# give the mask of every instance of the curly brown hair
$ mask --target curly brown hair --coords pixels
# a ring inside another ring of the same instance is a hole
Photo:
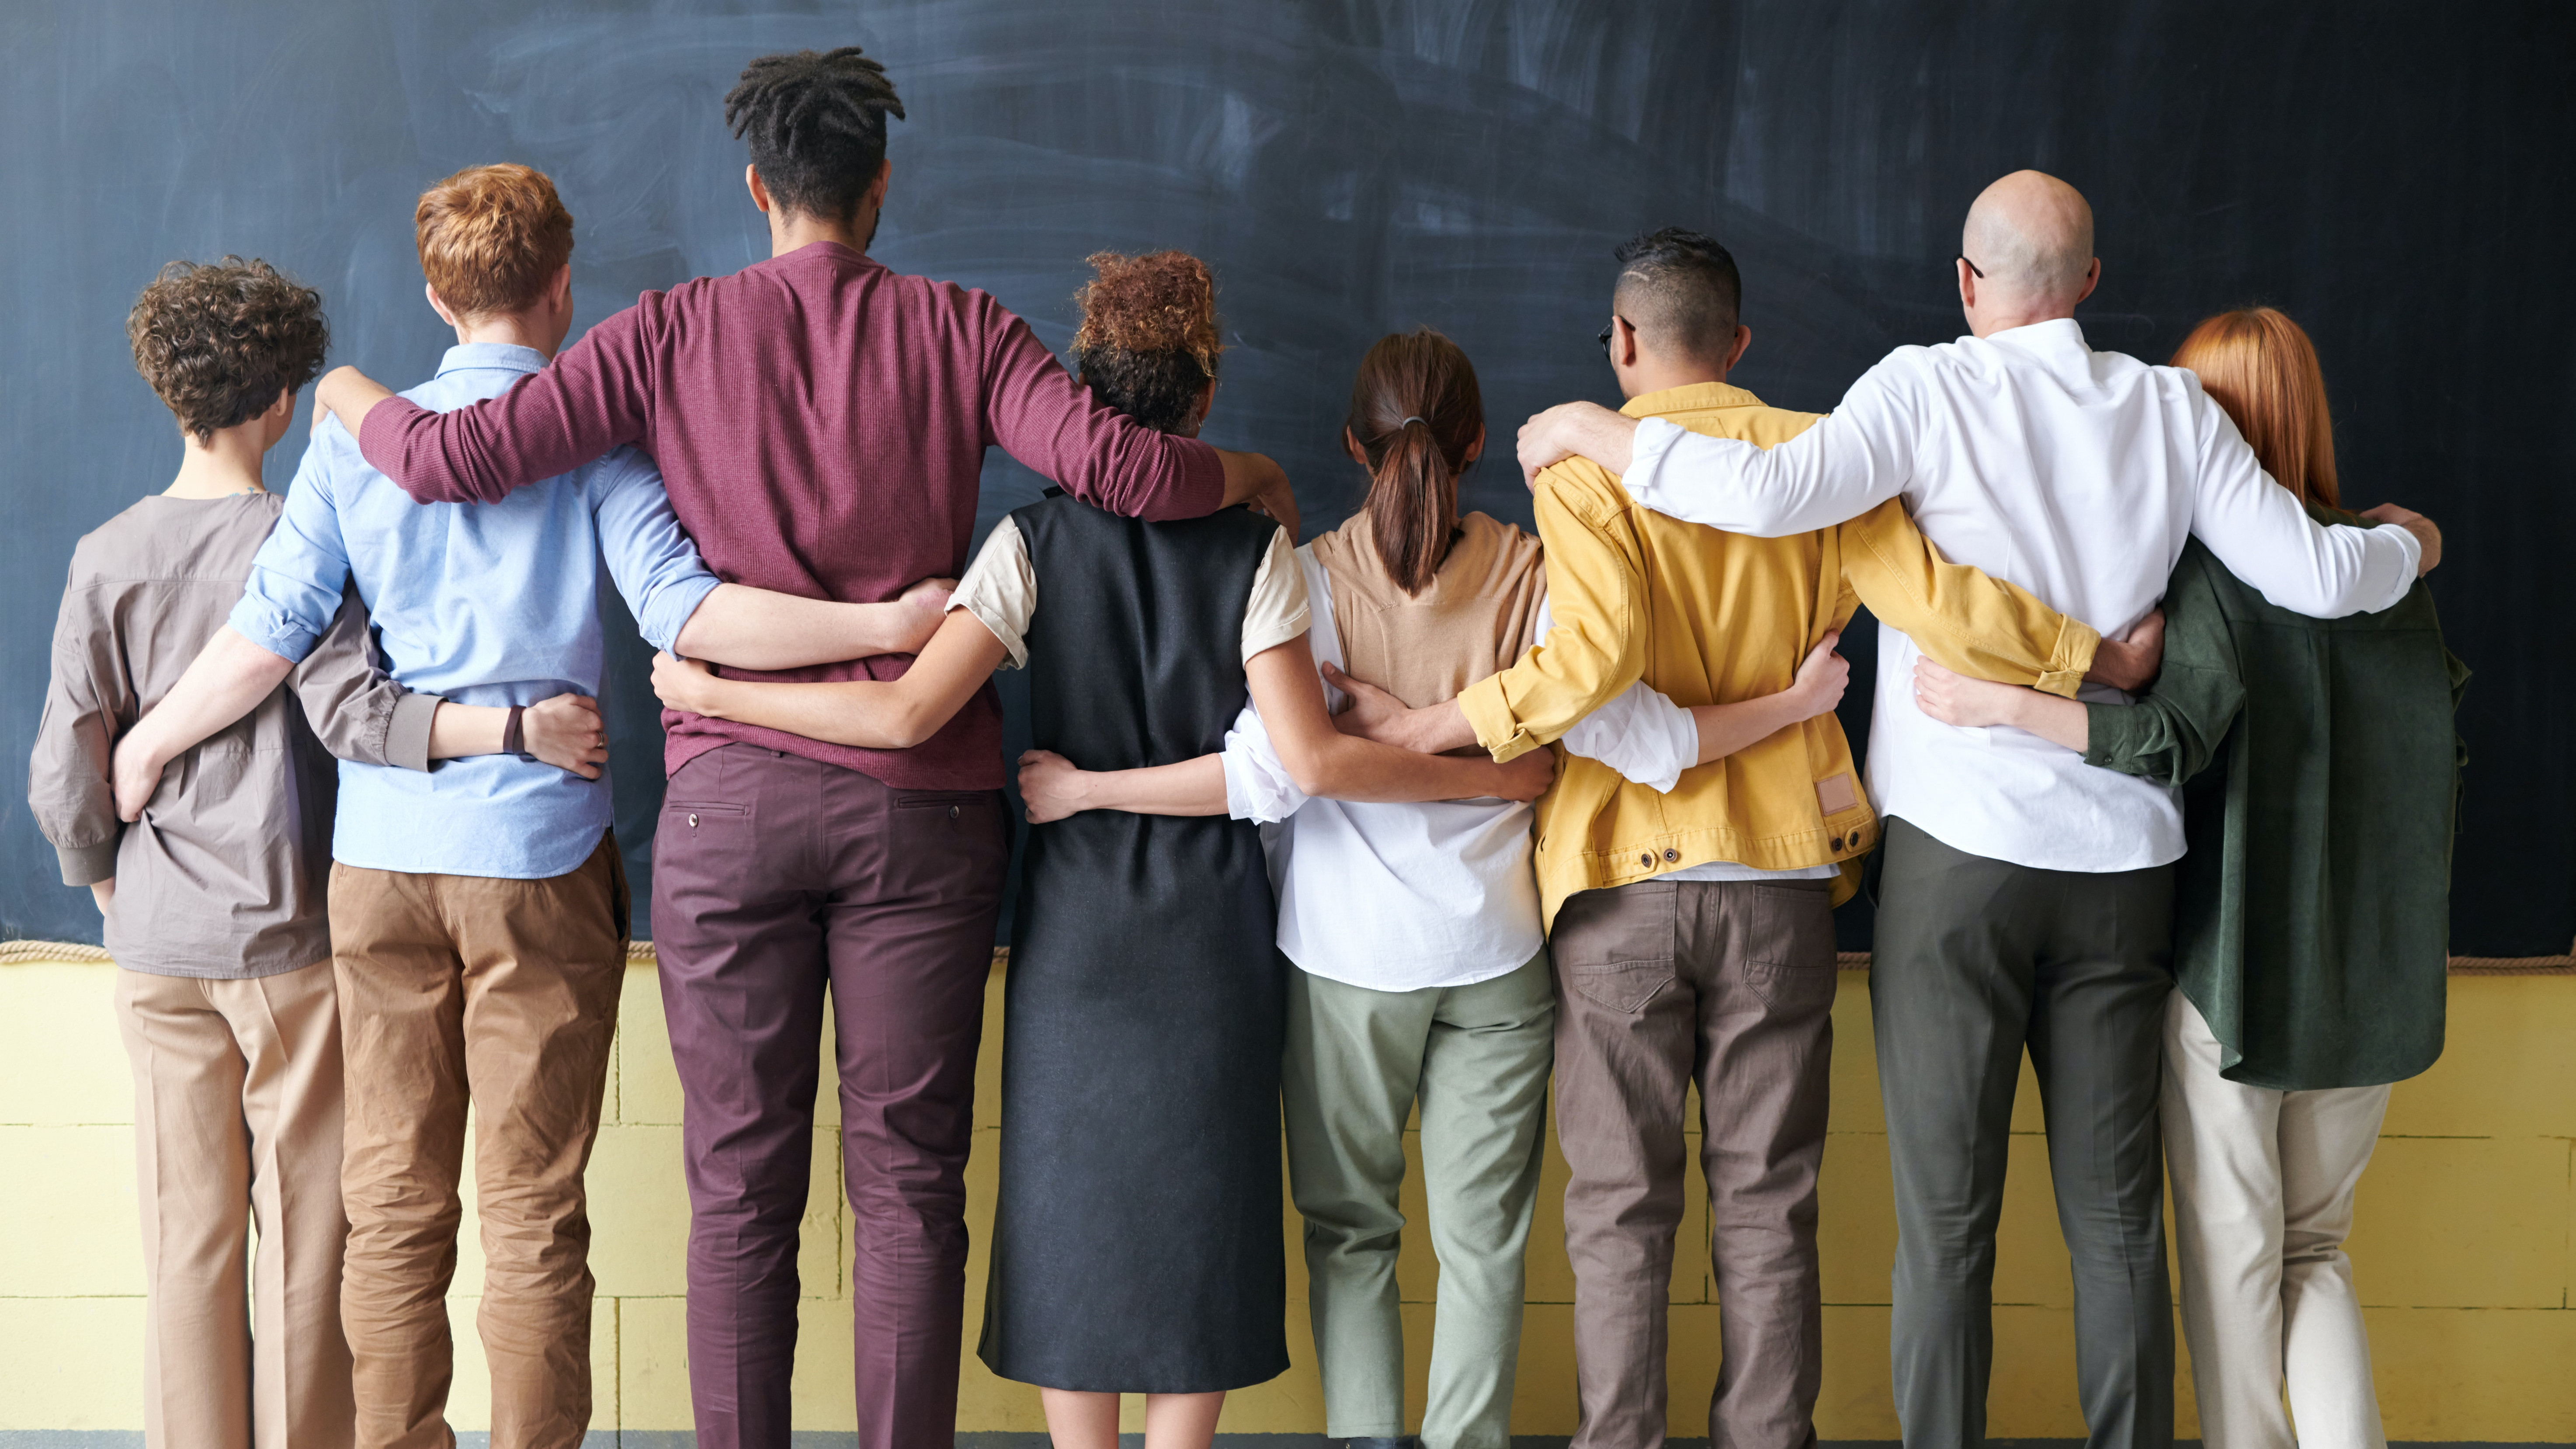
[[[214,264],[171,261],[142,293],[128,317],[128,332],[137,368],[186,429],[204,444],[218,431],[241,424],[269,409],[283,392],[298,390],[318,373],[328,348],[328,332],[319,292],[296,284],[262,260],[227,256]]]
[[[1216,324],[1213,275],[1201,260],[1177,250],[1133,257],[1103,251],[1087,259],[1097,276],[1075,294],[1084,316],[1073,343],[1078,375],[1110,406],[1159,431],[1177,431],[1188,424],[1203,390],[1216,376],[1222,345]]]

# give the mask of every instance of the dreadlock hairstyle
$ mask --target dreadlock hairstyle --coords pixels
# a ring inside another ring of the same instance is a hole
[[[1380,559],[1394,581],[1410,595],[1428,586],[1445,558],[1457,527],[1457,483],[1483,433],[1482,399],[1474,370],[1463,350],[1439,332],[1423,326],[1410,333],[1385,335],[1364,354],[1353,387],[1345,432],[1364,454],[1372,483],[1364,507]]]
[[[1097,275],[1074,295],[1084,314],[1072,346],[1078,377],[1110,407],[1159,432],[1182,432],[1192,424],[1202,392],[1215,379],[1222,346],[1215,316],[1212,274],[1202,261],[1178,250],[1133,257],[1103,251],[1086,259]]]
[[[751,62],[725,100],[725,118],[734,136],[748,140],[751,160],[771,195],[791,211],[829,220],[849,220],[875,180],[885,156],[887,114],[901,119],[906,114],[880,62],[864,56],[859,46],[844,46],[826,52],[804,51],[763,56]]]

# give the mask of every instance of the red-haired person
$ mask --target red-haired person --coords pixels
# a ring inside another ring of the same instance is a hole
[[[2081,754],[2085,763],[2181,787],[2187,850],[2176,871],[2175,990],[2165,1012],[2162,1127],[2174,1203],[2184,1318],[2203,1439],[2213,1449],[2377,1449],[2384,1444],[2362,1314],[2343,1243],[2393,1083],[2427,1070],[2443,1048],[2449,864],[2459,755],[2451,716],[2467,672],[2444,648],[2429,588],[2420,582],[2389,608],[2327,621],[2273,606],[2196,541],[2186,547],[2165,592],[2166,654],[2154,687],[2128,706],[2053,699],[1920,665],[1916,693],[1924,712],[1948,725],[2017,727]],[[2269,474],[2320,522],[2368,526],[2340,508],[2331,423],[2318,357],[2304,330],[2278,310],[2255,307],[2206,319],[2172,356],[2226,412]]]
[[[354,1365],[359,1443],[372,1449],[442,1446],[453,1353],[444,1298],[454,1270],[467,1105],[476,1108],[475,1161],[486,1268],[480,1311],[495,1442],[538,1449],[577,1446],[591,1414],[589,1229],[583,1183],[624,976],[629,905],[598,716],[588,699],[542,703],[570,691],[595,696],[603,669],[602,568],[653,643],[751,668],[791,667],[919,646],[937,615],[912,603],[842,605],[718,583],[681,531],[650,460],[624,448],[493,506],[419,505],[367,465],[344,428],[318,425],[275,531],[248,562],[248,583],[185,677],[116,748],[119,802],[138,811],[168,759],[232,721],[316,648],[348,588],[366,602],[387,669],[407,687],[480,707],[489,755],[420,773],[354,760],[341,769],[328,908],[347,1088],[345,1155],[334,1201],[345,1199],[349,1228],[340,1303]],[[546,176],[521,165],[460,171],[421,196],[414,220],[429,305],[457,334],[435,377],[408,394],[418,406],[444,410],[508,392],[542,368],[569,328],[572,220]],[[530,724],[563,712],[579,746],[552,763],[525,755]]]
[[[682,713],[666,716],[668,786],[654,844],[654,938],[684,1110],[683,1152],[692,1203],[687,1354],[698,1434],[708,1449],[785,1449],[799,1309],[798,1244],[812,1154],[816,1047],[830,995],[842,1105],[842,1163],[854,1224],[851,1272],[859,1442],[863,1449],[936,1449],[954,1436],[966,1249],[965,1184],[976,1058],[1007,855],[999,695],[979,689],[939,733],[890,750]],[[889,195],[888,120],[905,112],[881,63],[847,47],[758,57],[725,99],[723,121],[748,144],[747,200],[765,216],[771,257],[733,274],[687,281],[603,320],[522,388],[452,413],[410,406],[346,368],[316,391],[356,432],[366,457],[422,501],[492,500],[631,444],[659,462],[680,521],[723,577],[814,598],[885,601],[967,562],[986,450],[997,445],[1078,497],[1124,517],[1185,520],[1258,496],[1274,517],[1295,518],[1285,476],[1267,459],[1140,426],[1079,389],[1024,323],[985,292],[892,270],[868,254]],[[892,679],[906,666],[894,660],[783,674],[785,679]]]
[[[1279,1097],[1291,971],[1277,954],[1272,890],[1256,825],[1225,816],[1220,781],[1213,807],[1055,814],[1034,809],[1007,987],[1002,1152],[982,1358],[1000,1376],[1037,1384],[1059,1449],[1115,1449],[1120,1392],[1145,1393],[1149,1449],[1206,1449],[1227,1390],[1267,1380],[1287,1368],[1279,1207]],[[1059,493],[998,523],[957,588],[947,624],[898,681],[785,684],[726,681],[665,657],[655,683],[671,707],[869,748],[900,747],[939,731],[1000,666],[1027,667],[1037,750],[1105,769],[1198,761],[1219,751],[1249,694],[1295,784],[1306,793],[1389,801],[1537,796],[1550,778],[1549,762],[1423,757],[1337,732],[1309,651],[1310,588],[1285,529],[1237,508],[1195,521],[1137,522]],[[1098,255],[1076,344],[1082,378],[1102,403],[1143,425],[1181,437],[1197,431],[1214,397],[1219,348],[1210,276],[1194,257],[1168,252],[1136,259]]]
[[[127,324],[137,367],[178,420],[183,453],[175,480],[82,538],[75,550],[54,638],[52,675],[28,775],[31,815],[59,854],[65,883],[93,890],[118,972],[115,1008],[133,1066],[146,1280],[145,1418],[148,1445],[289,1443],[327,1449],[352,1443],[350,1360],[337,1309],[345,1226],[339,1189],[343,1105],[340,1025],[325,909],[336,754],[362,767],[425,773],[432,759],[499,751],[507,712],[407,692],[371,664],[365,607],[338,594],[317,604],[316,639],[300,665],[279,671],[124,824],[117,809],[111,749],[178,691],[201,646],[219,631],[285,505],[262,486],[262,458],[290,427],[294,392],[320,368],[328,336],[320,297],[259,260],[170,264],[136,302]],[[529,711],[528,746],[563,764],[579,759],[590,701],[562,695]]]

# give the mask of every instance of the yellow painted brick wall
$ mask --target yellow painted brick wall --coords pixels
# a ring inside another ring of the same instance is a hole
[[[2576,1187],[2576,978],[2454,977],[2448,1054],[2429,1075],[2398,1087],[2352,1238],[2389,1436],[2407,1440],[2576,1442],[2576,1307]],[[96,964],[0,964],[0,1430],[139,1428],[141,1287],[130,1140],[131,1086],[109,1006],[114,967]],[[590,1174],[595,1229],[597,1428],[682,1429],[689,1425],[682,1322],[686,1206],[679,1179],[679,1101],[651,971],[630,970],[604,1124]],[[1819,1429],[1825,1439],[1894,1438],[1886,1339],[1893,1225],[1863,977],[1846,973],[1838,1006],[1833,1128],[1822,1186],[1827,1359]],[[2000,1438],[2076,1436],[2069,1279],[2051,1208],[2035,1091],[2024,1076],[1998,1269],[1992,1434]],[[800,1427],[849,1428],[848,1215],[839,1195],[834,1099],[820,1101],[801,1271],[806,1285],[796,1390]],[[1569,1271],[1561,1240],[1562,1161],[1551,1142],[1530,1264],[1530,1295],[1514,1429],[1561,1435],[1573,1429]],[[1699,1435],[1717,1362],[1716,1316],[1704,1249],[1684,1245],[1672,1294],[1672,1432]],[[1234,1397],[1224,1427],[1236,1432],[1319,1430],[1321,1421],[1293,1216],[1282,1207],[1290,1242],[1290,1374]],[[999,989],[990,993],[969,1195],[976,1226],[969,1299],[980,1297],[998,1127]],[[484,1373],[471,1325],[482,1261],[470,1218],[451,1310],[459,1347],[452,1421],[462,1429],[485,1425]],[[1035,1391],[992,1378],[969,1354],[959,1422],[969,1429],[1040,1429]],[[1417,1233],[1402,1264],[1417,1411],[1437,1268]],[[1706,1233],[1705,1192],[1694,1188],[1690,1232]],[[2182,1376],[2182,1433],[2198,1433]],[[981,1317],[969,1301],[967,1347]]]

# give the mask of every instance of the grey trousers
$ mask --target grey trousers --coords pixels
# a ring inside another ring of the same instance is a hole
[[[1969,1449],[1983,1442],[1992,1349],[1992,1284],[2013,1098],[2025,1046],[2040,1084],[2058,1215],[2073,1269],[2079,1393],[2093,1449],[2170,1449],[2173,1433],[2172,1307],[2162,1230],[2162,1167],[2157,1112],[2165,1003],[2171,991],[2171,867],[2100,874],[2039,870],[1952,850],[1906,821],[1888,821],[1870,987],[1900,1235],[1893,1278],[1893,1371],[1898,1412],[1907,1449]]]
[[[1545,949],[1504,976],[1457,987],[1386,993],[1291,970],[1283,1093],[1292,1196],[1303,1217],[1312,1314],[1329,1438],[1395,1437],[1404,1434],[1404,1350],[1396,1265],[1405,1218],[1399,1206],[1406,1120],[1418,1101],[1429,1236],[1440,1267],[1427,1392],[1420,1437],[1425,1449],[1506,1449],[1523,1312],[1526,1246],[1537,1189],[1556,1006]]]

